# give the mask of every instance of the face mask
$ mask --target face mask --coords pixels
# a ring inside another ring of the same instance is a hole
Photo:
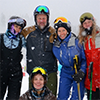
[[[92,27],[88,27],[90,28],[86,28],[82,33],[82,36],[91,35],[92,33],[93,28]]]

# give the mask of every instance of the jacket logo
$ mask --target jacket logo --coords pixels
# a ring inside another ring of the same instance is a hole
[[[30,36],[36,38],[36,36],[32,35]]]

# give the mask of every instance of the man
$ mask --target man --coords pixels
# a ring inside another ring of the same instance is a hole
[[[27,44],[26,42],[27,46],[27,71],[29,74],[30,76],[30,72],[31,74],[33,68],[37,66],[40,66],[45,68],[48,72],[48,81],[47,86],[53,93],[56,97],[57,87],[57,61],[52,52],[52,43],[49,42],[49,36],[55,32],[55,30],[51,27],[49,25],[49,10],[46,6],[42,5],[41,5],[37,7],[36,8],[34,12],[34,17],[36,25],[29,27],[23,30],[22,33],[26,38]]]

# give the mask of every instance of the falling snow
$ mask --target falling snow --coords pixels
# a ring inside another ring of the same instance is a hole
[[[24,74],[22,81],[21,94],[20,95],[24,94],[29,88],[28,86],[29,82],[28,80],[29,78],[28,72],[27,74],[26,69],[26,49],[24,47],[22,50],[23,55],[24,54],[23,58],[21,62],[23,71],[23,76]],[[58,70],[58,87],[59,85],[59,78],[60,74],[59,76],[61,67],[61,65]],[[85,95],[83,99],[83,100],[87,100],[87,97],[85,92]],[[71,94],[70,92],[70,96],[68,100],[70,100]],[[7,94],[6,92],[5,96]],[[32,61],[31,59],[30,61]],[[5,84],[4,82],[3,84]],[[51,85],[53,85],[52,83]],[[3,99],[5,100],[5,98]],[[12,75],[13,77],[13,74]],[[57,91],[57,93],[58,93],[58,92]]]

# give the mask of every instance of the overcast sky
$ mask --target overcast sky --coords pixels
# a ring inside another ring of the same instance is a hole
[[[53,22],[55,19],[56,18],[62,16],[67,18],[71,23],[72,27],[72,31],[73,31],[77,32],[79,23],[79,19],[82,13],[87,12],[89,12],[93,14],[96,20],[97,25],[99,25],[100,27],[100,0],[0,0],[0,18],[3,13],[5,16],[6,21],[5,21],[4,25],[1,25],[0,23],[0,32],[5,32],[7,26],[7,22],[10,16],[11,17],[13,15],[17,15],[21,17],[24,17],[27,21],[27,26],[33,25],[34,24],[33,13],[33,12],[36,7],[37,6],[42,4],[43,5],[47,5],[50,10],[50,25],[53,26]],[[5,27],[2,27],[3,26]]]

